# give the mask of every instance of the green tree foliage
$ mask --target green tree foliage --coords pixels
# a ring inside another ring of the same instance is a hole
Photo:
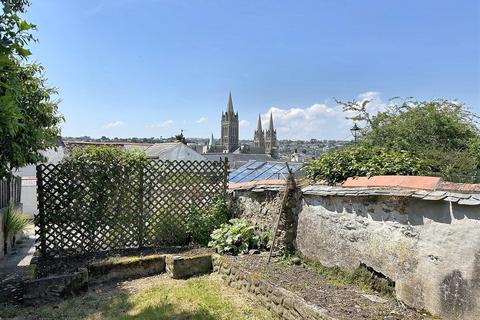
[[[124,149],[108,146],[88,146],[82,147],[73,148],[70,156],[64,161],[71,163],[75,162],[78,163],[94,163],[100,166],[106,166],[104,167],[115,166],[121,164],[140,165],[147,161],[145,153],[136,150],[130,151],[122,150]]]
[[[43,69],[41,65],[27,63],[27,58],[31,55],[26,45],[34,40],[31,30],[35,30],[35,26],[20,18],[18,14],[23,13],[29,2],[24,0],[1,0],[0,31],[0,178],[11,176],[12,170],[30,164],[45,160],[39,151],[55,146],[60,134],[59,124],[63,121],[63,117],[58,113],[58,102],[52,98],[56,93],[55,89],[49,87],[43,74]]]
[[[479,179],[480,159],[480,131],[478,127],[478,116],[468,110],[464,105],[447,100],[415,101],[408,99],[404,100],[399,104],[395,104],[395,98],[385,111],[372,115],[368,112],[369,100],[343,102],[337,101],[350,116],[352,120],[362,122],[363,128],[357,146],[349,145],[343,150],[325,154],[317,161],[310,164],[306,169],[308,176],[315,179],[323,179],[331,183],[341,182],[350,176],[368,176],[382,174],[419,174],[438,175],[449,181],[474,182]]]
[[[358,146],[351,146],[345,148],[329,152],[321,156],[319,160],[309,163],[304,170],[307,177],[313,180],[323,180],[330,184],[334,184],[344,181],[350,177],[382,175],[421,175],[427,173],[430,169],[424,161],[404,151],[389,150],[382,148],[377,148]]]

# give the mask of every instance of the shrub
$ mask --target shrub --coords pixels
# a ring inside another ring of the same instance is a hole
[[[28,217],[24,214],[16,211],[11,200],[10,200],[4,213],[3,225],[3,229],[5,237],[5,243],[9,239],[14,239],[16,234],[26,228],[29,222]],[[7,250],[7,246],[5,244],[5,251]]]
[[[398,151],[379,148],[372,148],[351,146],[346,148],[329,152],[321,156],[319,160],[310,163],[304,168],[307,178],[314,180],[323,180],[330,184],[334,184],[345,181],[349,177],[384,175],[419,175],[429,173],[429,166],[422,160],[404,151]]]
[[[227,223],[223,224],[211,234],[211,240],[208,244],[208,246],[215,248],[218,253],[230,253],[235,255],[239,253],[247,253],[250,248],[267,248],[269,239],[269,233],[257,229],[256,226],[246,219],[232,219]]]
[[[219,197],[214,200],[212,205],[206,209],[192,208],[189,213],[187,223],[187,228],[191,238],[191,241],[197,244],[203,245],[207,245],[210,239],[210,234],[216,229],[228,221],[230,214],[227,201],[224,197]]]

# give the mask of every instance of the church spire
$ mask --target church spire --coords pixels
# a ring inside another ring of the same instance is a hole
[[[271,155],[272,157],[276,157],[276,148],[277,144],[276,131],[274,128],[273,119],[273,115],[274,114],[270,113],[270,118],[269,127],[266,131],[265,136],[265,145],[266,153]]]
[[[262,126],[260,114],[259,114],[257,127],[257,131],[260,132],[262,131]]]
[[[272,133],[274,131],[273,118],[272,113],[270,113],[270,118],[269,129]]]
[[[211,147],[213,147],[215,144],[215,140],[212,132],[211,135],[208,145]]]
[[[234,113],[233,106],[233,105],[231,93],[230,91],[227,105],[227,112],[228,114],[232,114]]]

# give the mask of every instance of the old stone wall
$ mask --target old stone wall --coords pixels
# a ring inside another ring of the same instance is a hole
[[[244,190],[237,190],[232,194],[234,206],[234,216],[239,217],[246,218],[252,221],[262,229],[273,233],[279,214],[280,218],[275,249],[277,251],[292,251],[296,235],[296,225],[298,212],[301,204],[301,193],[299,189],[294,188],[289,191],[286,200],[287,200],[282,206],[282,200],[285,194],[285,190],[270,190],[266,189],[261,192]]]
[[[279,190],[266,190],[262,192],[257,192],[245,190],[238,190],[233,193],[234,205],[234,216],[248,218],[261,228],[267,230],[272,230],[279,212],[281,197]]]
[[[292,245],[307,259],[316,260],[327,266],[338,266],[348,269],[353,269],[364,264],[394,281],[397,298],[419,310],[423,309],[447,319],[480,319],[480,206],[461,205],[447,201],[423,200],[411,197],[399,196],[382,196],[314,195],[304,194],[292,198],[290,206],[295,208],[290,216],[294,221],[288,225],[294,228]],[[282,192],[255,190],[257,191],[235,191],[238,216],[244,216],[267,226],[272,226],[278,213],[279,196]]]
[[[448,319],[480,319],[480,206],[464,206],[443,201],[429,201],[405,197],[381,197],[310,196],[304,195],[302,209],[299,213],[296,243],[298,249],[306,258],[317,260],[327,266],[340,266],[346,268],[354,268],[363,263],[395,281],[396,296],[407,304],[418,309],[424,309]]]

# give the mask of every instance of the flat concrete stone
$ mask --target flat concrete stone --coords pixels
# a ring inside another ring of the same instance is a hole
[[[118,261],[108,261],[96,263],[93,264],[88,267],[90,276],[90,283],[96,283],[107,282],[109,281],[143,277],[157,274],[165,272],[165,256],[161,255],[151,255],[153,256],[137,257],[123,257],[118,259]]]
[[[177,279],[184,279],[204,274],[211,273],[213,268],[212,262],[212,258],[211,254],[202,255],[189,257],[177,256],[167,256],[166,261],[166,268],[167,272],[172,278]]]

